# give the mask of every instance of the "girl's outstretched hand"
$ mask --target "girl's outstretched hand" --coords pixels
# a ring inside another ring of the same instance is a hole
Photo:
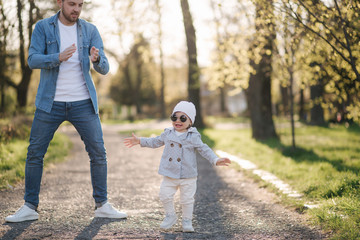
[[[132,132],[132,137],[126,138],[125,137],[124,142],[125,146],[129,147],[129,148],[135,145],[140,144],[140,138],[139,138],[133,133]]]
[[[231,162],[228,158],[221,158],[216,162],[216,166],[227,166],[232,163]]]

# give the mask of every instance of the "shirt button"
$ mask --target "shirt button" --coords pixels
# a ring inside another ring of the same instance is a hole
[[[182,144],[179,144],[179,147],[182,148]]]
[[[174,144],[172,142],[170,146],[173,147],[174,147]]]
[[[169,158],[170,163],[172,160],[172,158]]]
[[[179,158],[176,160],[179,162],[182,160]]]

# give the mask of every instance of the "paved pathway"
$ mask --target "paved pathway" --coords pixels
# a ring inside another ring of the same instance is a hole
[[[163,211],[157,195],[162,177],[157,174],[157,170],[162,152],[162,148],[154,149],[135,147],[128,149],[123,146],[123,136],[118,135],[118,130],[124,130],[124,126],[104,126],[104,135],[108,156],[108,188],[110,203],[129,214],[128,220],[97,219],[93,217],[94,204],[91,195],[91,188],[88,157],[80,138],[70,125],[62,130],[69,135],[74,143],[73,151],[66,162],[57,165],[44,172],[41,191],[39,211],[40,217],[38,221],[10,224],[4,222],[4,217],[12,213],[23,204],[24,185],[20,185],[14,189],[0,192],[0,239],[247,239],[326,239],[319,230],[306,224],[304,217],[280,205],[276,196],[259,187],[240,172],[228,167],[212,167],[205,159],[199,159],[199,169],[198,188],[194,216],[195,233],[182,233],[180,224],[176,225],[172,231],[164,232],[158,229],[163,217]],[[177,194],[176,202],[178,207],[179,198]],[[181,208],[177,207],[178,214]]]

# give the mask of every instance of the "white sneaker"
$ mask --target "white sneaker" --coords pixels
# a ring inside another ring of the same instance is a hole
[[[194,229],[192,225],[192,220],[188,219],[184,219],[183,218],[182,223],[183,232],[194,232]]]
[[[166,230],[170,228],[177,222],[177,218],[176,214],[166,214],[166,215],[163,221],[160,226],[160,228]]]
[[[34,210],[25,205],[24,205],[16,211],[14,215],[7,216],[5,219],[6,222],[20,222],[33,220],[37,220],[39,217],[38,213]]]
[[[127,218],[127,214],[123,212],[121,212],[114,208],[111,204],[107,202],[102,206],[101,207],[96,209],[95,212],[95,217],[106,218]]]

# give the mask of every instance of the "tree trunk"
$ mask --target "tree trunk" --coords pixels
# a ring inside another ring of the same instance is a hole
[[[221,112],[224,116],[228,116],[229,114],[227,107],[226,100],[226,90],[225,85],[224,87],[220,87],[219,89],[220,93],[220,108]]]
[[[22,17],[22,12],[24,8],[22,0],[17,0],[17,10],[18,22],[19,38],[20,46],[19,48],[20,52],[19,56],[22,75],[21,82],[17,86],[16,90],[17,94],[18,107],[21,109],[25,108],[27,103],[27,95],[29,84],[31,79],[32,71],[27,64],[26,60],[25,47],[25,43],[23,26]],[[32,33],[32,27],[34,23],[33,18],[33,9],[35,9],[34,1],[30,1],[28,28],[29,45]]]
[[[311,117],[310,124],[320,126],[325,125],[324,114],[323,107],[322,109],[321,103],[324,91],[324,90],[320,80],[319,83],[316,85],[310,87],[310,96],[313,103],[313,105],[310,112],[311,113]]]
[[[295,131],[294,114],[294,99],[293,92],[294,74],[293,68],[291,65],[288,70],[290,77],[289,81],[290,83],[289,87],[290,103],[290,110],[291,126],[292,144],[292,148],[294,149],[296,148],[295,139]],[[293,61],[292,64],[294,64]]]
[[[275,37],[275,33],[273,19],[273,1],[256,1],[256,36],[250,48],[251,53],[256,48],[260,48],[260,60],[258,63],[253,57],[250,61],[250,65],[256,71],[250,75],[249,84],[247,91],[247,97],[250,114],[252,130],[252,137],[258,140],[262,140],[272,138],[277,138],[274,123],[272,117],[271,84],[272,63],[271,62],[273,46]]]
[[[289,113],[289,89],[286,85],[286,87],[280,85],[280,90],[282,101],[283,106],[282,113],[283,116],[287,116]]]
[[[299,108],[299,116],[300,120],[304,121],[305,123],[307,120],[307,118],[305,110],[305,102],[304,89],[301,88],[300,91]]]
[[[6,61],[7,52],[6,49],[6,43],[8,32],[8,27],[6,27],[6,25],[7,17],[4,10],[3,2],[0,0],[0,21],[1,19],[0,26],[0,99],[1,103],[0,108],[0,113],[5,113],[5,87]]]
[[[161,84],[160,91],[160,108],[161,118],[166,118],[166,114],[165,95],[165,77],[163,53],[162,42],[162,37],[161,18],[162,18],[161,9],[159,2],[159,0],[156,0],[156,8],[158,15],[158,19],[157,23],[158,27],[158,31],[159,31],[158,35],[160,58],[160,80]]]
[[[143,63],[141,54],[137,51],[139,51],[139,49],[136,49],[135,53],[136,69],[136,85],[135,92],[136,100],[135,104],[136,106],[136,110],[137,114],[142,114],[142,102],[141,97],[139,97],[141,93],[142,80],[143,76],[142,75],[142,67]]]
[[[25,108],[27,104],[27,100],[28,90],[31,78],[32,71],[27,64],[24,69],[22,71],[22,79],[18,86],[17,87],[17,98],[18,106],[21,108],[19,109]]]
[[[201,104],[200,91],[200,72],[197,60],[196,35],[195,30],[193,22],[189,7],[188,0],[181,0],[181,4],[184,24],[185,31],[187,43],[188,55],[188,97],[189,101],[193,102],[197,110],[196,119],[194,126],[198,128],[203,128],[205,127],[202,116]]]

